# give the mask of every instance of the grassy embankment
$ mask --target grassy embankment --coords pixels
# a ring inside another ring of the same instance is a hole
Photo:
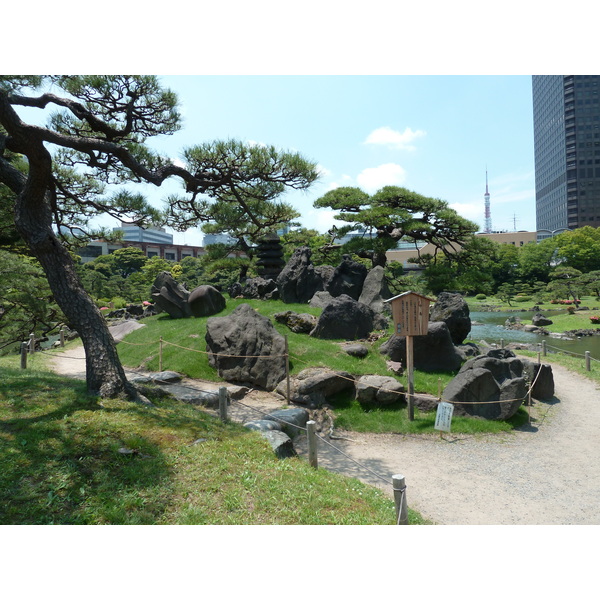
[[[119,353],[124,365],[133,368],[141,367],[155,371],[159,368],[159,339],[163,337],[163,369],[176,371],[192,378],[214,381],[220,381],[217,372],[208,365],[205,340],[206,318],[174,320],[164,314],[144,320],[146,327],[136,330],[127,336],[126,343],[119,345]],[[350,357],[341,347],[342,340],[322,340],[313,338],[305,334],[294,334],[284,325],[274,322],[273,314],[284,311],[307,312],[318,315],[321,311],[304,304],[300,305],[285,304],[275,301],[243,300],[228,300],[226,309],[217,316],[224,316],[230,313],[242,302],[246,302],[263,315],[270,318],[279,332],[288,337],[291,360],[290,370],[292,377],[309,366],[322,366],[356,375],[370,374],[391,375],[387,368],[386,359],[378,350],[392,332],[392,328],[381,338],[370,345],[370,353],[364,358]],[[385,408],[365,410],[354,399],[353,394],[346,393],[333,400],[337,428],[365,432],[434,433],[435,412],[421,412],[416,408],[414,422],[407,419],[406,403],[398,403]],[[464,417],[453,417],[452,431],[458,433],[493,433],[510,430],[527,420],[526,412],[522,409],[509,422],[499,421],[488,421]],[[453,377],[453,373],[426,373],[415,370],[415,392],[438,396],[439,385],[443,389]],[[183,351],[180,347],[189,348],[196,351]],[[406,376],[399,380],[407,385]]]
[[[225,424],[195,407],[169,399],[152,398],[157,407],[151,409],[119,400],[99,400],[86,394],[85,383],[31,368],[20,370],[15,358],[0,358],[0,524],[394,524],[394,502],[380,490],[322,469],[313,469],[301,458],[278,460],[265,439],[237,424]],[[409,523],[424,524],[419,514],[409,509]]]

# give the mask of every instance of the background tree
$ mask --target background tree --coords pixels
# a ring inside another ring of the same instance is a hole
[[[571,231],[566,231],[558,235],[554,238],[557,249],[557,255],[558,259],[563,261],[565,265],[579,270],[584,273],[589,271],[600,270],[600,229],[587,226]]]
[[[582,274],[579,280],[584,287],[585,292],[587,293],[596,295],[596,299],[600,301],[600,270],[595,270]]]
[[[572,297],[575,304],[579,302],[582,290],[584,286],[580,279],[582,272],[571,267],[564,266],[560,266],[555,269],[551,275],[552,280],[548,285],[548,290],[554,293],[557,298],[567,298]]]
[[[180,128],[176,94],[162,87],[154,76],[75,76],[23,77],[1,76],[0,85],[0,181],[13,192],[16,229],[43,268],[55,298],[72,327],[80,334],[86,353],[86,378],[89,392],[111,397],[124,392],[131,398],[142,400],[134,386],[127,381],[108,328],[99,310],[82,286],[62,232],[60,226],[70,227],[73,235],[90,229],[90,220],[100,213],[143,225],[157,221],[158,213],[141,196],[124,193],[110,194],[105,185],[144,182],[159,186],[168,178],[177,177],[184,183],[184,194],[171,199],[170,217],[178,216],[182,230],[206,219],[206,209],[212,201],[227,198],[229,202],[239,202],[253,222],[256,218],[252,211],[287,186],[305,190],[317,177],[316,166],[296,154],[278,153],[274,148],[260,154],[237,142],[215,143],[186,153],[188,168],[181,167],[150,149],[146,142],[155,136],[172,134]],[[18,113],[19,107],[56,109],[45,128],[25,122]],[[21,172],[10,158],[15,154],[23,155],[27,161],[27,174]],[[255,203],[248,203],[243,190],[253,190]],[[44,91],[46,83],[52,86],[52,92]]]
[[[524,280],[549,282],[552,269],[556,266],[556,251],[557,247],[556,238],[548,238],[536,244],[527,244],[519,249],[518,258],[519,262],[518,277]]]
[[[123,278],[126,278],[133,273],[142,269],[142,268],[149,259],[141,249],[136,247],[125,247],[115,250],[112,254],[114,267]]]
[[[300,228],[295,228],[280,237],[284,252],[284,259],[287,263],[296,248],[301,247],[309,247],[311,250],[311,261],[315,266],[327,264],[335,266],[339,264],[342,258],[343,251],[341,245],[334,245],[332,242],[332,235],[328,234],[323,234],[314,229]]]
[[[465,239],[461,249],[455,253],[446,253],[436,260],[432,255],[424,255],[417,262],[425,267],[423,276],[431,293],[437,294],[445,290],[458,290],[466,294],[472,294],[481,293],[490,294],[494,286],[492,270],[497,258],[498,245],[486,238],[471,235]]]
[[[434,245],[436,249],[432,261],[436,261],[439,253],[446,255],[454,253],[462,247],[468,237],[477,231],[477,225],[461,217],[443,201],[423,196],[405,188],[391,186],[387,186],[370,196],[359,188],[341,187],[330,191],[314,202],[314,206],[320,208],[329,208],[339,211],[336,219],[352,224],[352,231],[364,231],[364,236],[345,245],[359,256],[370,259],[373,265],[386,266],[386,252],[396,247],[401,239],[418,242],[428,242]]]
[[[43,272],[36,260],[32,258],[0,250],[0,350],[15,343],[28,339],[31,332],[38,336],[49,334],[56,329],[63,317],[53,298]]]

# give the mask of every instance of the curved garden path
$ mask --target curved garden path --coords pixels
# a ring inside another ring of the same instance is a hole
[[[412,435],[339,433],[349,439],[318,440],[318,466],[353,477],[381,488],[391,495],[391,476],[397,473],[406,477],[408,505],[436,524],[459,525],[600,524],[600,391],[596,383],[554,364],[555,400],[550,403],[536,402],[531,425],[510,433],[497,435],[461,436],[450,433],[427,435]],[[56,354],[51,360],[52,368],[61,374],[85,378],[83,347]],[[282,402],[265,394],[250,394],[244,398],[243,404],[261,410],[280,407]],[[236,420],[246,420],[257,416],[234,401],[231,416]],[[306,455],[306,444],[303,436],[295,442],[298,454]]]

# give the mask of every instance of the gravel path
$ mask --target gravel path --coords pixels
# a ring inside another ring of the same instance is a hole
[[[435,523],[451,525],[600,524],[600,439],[597,432],[600,419],[600,392],[596,384],[559,366],[553,365],[557,401],[551,403],[536,403],[531,425],[522,430],[500,435],[460,437],[451,434],[419,436],[384,434],[343,434],[354,441],[331,440],[349,459],[320,439],[318,451],[319,466],[355,477],[383,489],[391,495],[391,478],[393,474],[403,474],[406,479],[408,505]],[[372,470],[375,475],[358,466],[356,462]]]
[[[600,524],[600,438],[597,433],[600,420],[600,391],[596,383],[553,364],[556,393],[554,403],[535,403],[531,426],[506,434],[484,436],[459,436],[449,433],[418,436],[383,434],[338,433],[351,440],[319,440],[318,456],[319,466],[353,477],[381,488],[392,496],[391,477],[396,473],[406,477],[408,505],[435,523],[450,525],[553,525]],[[55,355],[51,364],[58,373],[78,377],[85,377],[84,353],[81,347]],[[244,397],[243,404],[265,411],[281,407],[281,400],[254,392]],[[235,421],[256,418],[255,414],[233,403],[230,415]],[[306,454],[305,437],[294,442],[300,456]],[[114,331],[115,338],[124,335],[124,331]]]

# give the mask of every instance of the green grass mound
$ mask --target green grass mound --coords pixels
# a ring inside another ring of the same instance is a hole
[[[157,407],[149,408],[119,400],[101,400],[87,395],[84,382],[63,378],[41,371],[0,367],[0,524],[393,524],[395,520],[394,502],[380,490],[322,469],[315,470],[300,458],[278,460],[267,442],[260,435],[235,424],[225,424],[198,409],[171,399],[151,398]],[[423,523],[418,514],[409,511],[410,524]]]
[[[216,370],[209,366],[205,339],[207,318],[173,319],[164,314],[142,320],[146,326],[131,333],[118,347],[120,357],[124,365],[131,368],[141,367],[153,371],[159,371],[159,340],[163,338],[162,365],[164,370],[172,370],[191,378],[217,382],[221,381]],[[274,321],[275,313],[291,310],[298,313],[310,313],[318,316],[322,310],[305,304],[287,304],[277,301],[243,300],[228,300],[225,310],[215,316],[226,316],[242,303],[247,303],[264,316],[270,318],[279,333],[288,336],[290,359],[290,373],[292,377],[307,367],[324,367],[358,376],[371,374],[391,376],[386,363],[386,357],[379,352],[380,347],[394,331],[392,326],[373,342],[369,343],[369,354],[363,358],[351,357],[342,348],[342,340],[324,340],[313,338],[306,334],[295,334],[284,325]],[[360,432],[429,433],[434,433],[435,412],[420,413],[416,410],[414,422],[408,420],[405,402],[380,409],[365,410],[350,394],[342,394],[333,400],[336,427]],[[492,433],[510,430],[522,424],[527,417],[522,408],[510,421],[488,421],[466,417],[454,417],[451,431],[458,433]],[[436,396],[455,375],[447,372],[429,373],[414,371],[415,392]],[[407,388],[407,377],[396,377]]]

